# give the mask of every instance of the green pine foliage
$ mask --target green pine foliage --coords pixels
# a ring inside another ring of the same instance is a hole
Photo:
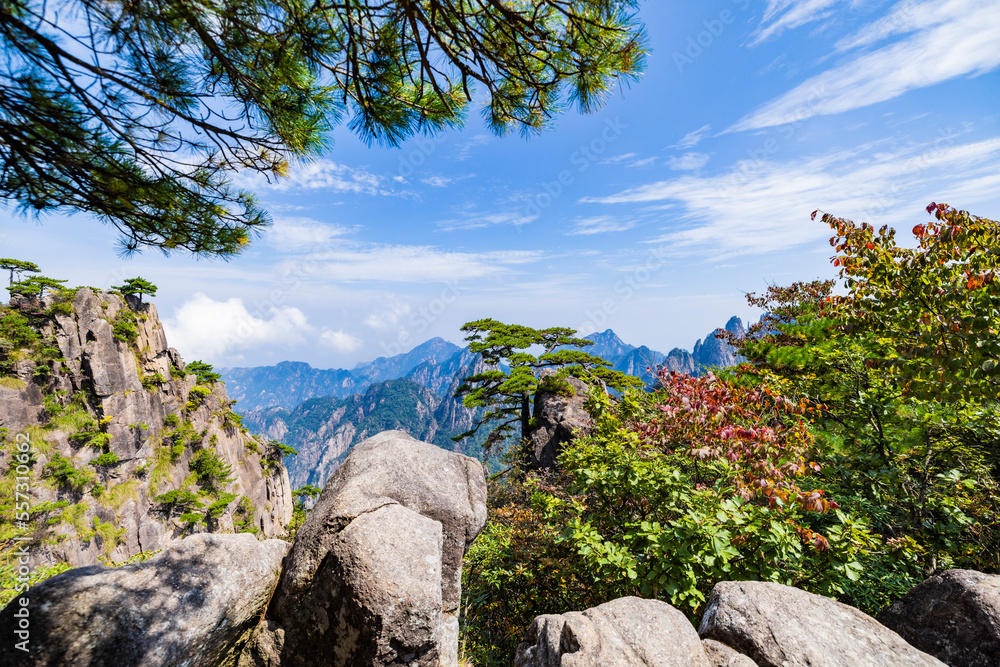
[[[528,434],[531,427],[532,399],[539,388],[557,392],[568,390],[564,378],[572,376],[588,382],[602,382],[615,390],[641,385],[641,381],[609,368],[609,362],[578,349],[593,344],[588,340],[574,337],[575,331],[564,327],[536,329],[520,325],[508,325],[492,319],[484,319],[465,324],[461,330],[466,332],[470,351],[481,355],[489,369],[463,379],[454,396],[462,398],[465,406],[474,409],[484,408],[485,412],[472,429],[455,437],[456,441],[472,436],[483,426],[491,424],[492,430],[483,447],[487,453],[498,444],[515,435],[520,443]],[[542,371],[552,371],[551,375],[542,378]],[[541,349],[541,354],[531,354],[533,349]]]
[[[66,2],[65,11],[51,12],[43,0],[11,0],[0,5],[0,45],[5,55],[0,73],[11,86],[0,99],[0,160],[7,167],[0,175],[0,194],[28,211],[72,209],[93,214],[121,232],[124,252],[150,247],[218,256],[238,254],[269,220],[252,193],[232,186],[231,174],[247,170],[278,178],[286,174],[293,159],[314,156],[328,143],[331,129],[342,122],[365,141],[395,146],[410,136],[462,125],[477,86],[485,103],[482,116],[493,131],[529,134],[543,129],[568,102],[586,113],[598,109],[606,95],[643,71],[644,33],[636,18],[637,0],[598,0],[448,3],[302,3],[285,0],[133,3]]]

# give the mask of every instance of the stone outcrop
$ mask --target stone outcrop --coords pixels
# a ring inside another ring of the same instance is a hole
[[[30,434],[36,458],[31,474],[32,506],[49,509],[34,518],[32,565],[65,561],[74,566],[92,565],[105,558],[118,563],[145,551],[159,550],[190,532],[255,530],[265,537],[282,535],[293,511],[290,481],[279,457],[265,459],[264,447],[241,429],[222,382],[205,382],[186,372],[180,355],[168,345],[154,305],[116,294],[80,288],[68,302],[49,296],[40,301],[15,296],[10,310],[31,317],[47,355],[23,358],[14,365],[16,375],[0,386],[0,423],[11,441],[19,434]],[[152,498],[173,490],[192,489],[190,464],[199,451],[208,449],[230,468],[229,480],[213,496],[203,496],[200,522],[179,522],[176,513],[167,512]],[[222,493],[232,493],[232,501],[209,517],[206,506]],[[46,465],[57,462],[74,478],[59,480]],[[93,461],[103,454],[115,456],[113,464],[96,468]],[[0,471],[10,465],[9,457],[0,457]]]
[[[38,584],[21,596],[28,599],[29,626],[28,653],[13,647],[21,601],[17,597],[0,614],[0,630],[9,643],[0,654],[0,666],[126,665],[130,667],[175,667],[179,665],[218,665],[234,660],[257,623],[274,588],[288,544],[279,540],[259,541],[249,534],[229,535],[191,535],[148,561],[114,568],[92,566],[70,570]]]
[[[702,644],[711,666],[714,667],[759,667],[753,660],[722,643],[711,639],[704,639]]]
[[[625,596],[582,612],[570,612],[559,615],[542,615],[533,621],[516,653],[515,667],[641,667],[652,665],[659,667],[712,667],[696,631],[682,613],[664,602]]]
[[[240,665],[457,665],[457,615],[460,602],[462,557],[486,521],[486,485],[482,466],[477,460],[415,440],[401,431],[386,431],[357,445],[327,483],[310,516],[297,533],[265,620]]]
[[[896,632],[912,645],[954,667],[995,667],[1000,664],[1000,576],[959,569],[953,569],[929,578],[916,586],[905,596],[878,614],[877,619]]]
[[[722,582],[714,586],[698,631],[702,638],[717,640],[754,660],[761,667],[840,667],[846,665],[854,667],[941,667],[944,663],[910,645],[897,634],[863,612],[828,598],[776,583],[747,581],[743,582]]]
[[[564,444],[579,436],[589,435],[593,427],[593,420],[583,406],[587,396],[588,386],[577,378],[570,377],[563,380],[569,388],[566,393],[541,389],[535,393],[533,415],[533,427],[528,436],[530,440],[529,459],[526,466],[530,470],[540,470],[554,467],[558,456]]]

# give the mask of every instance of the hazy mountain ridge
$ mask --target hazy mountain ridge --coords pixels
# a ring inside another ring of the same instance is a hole
[[[409,352],[391,357],[380,357],[371,362],[357,365],[353,370],[339,369],[317,369],[305,362],[283,361],[273,366],[219,368],[231,397],[238,401],[240,411],[251,411],[278,406],[291,410],[309,398],[330,396],[342,398],[365,392],[372,384],[405,376],[416,367],[429,362],[437,364],[446,361],[463,349],[439,337],[426,341]]]

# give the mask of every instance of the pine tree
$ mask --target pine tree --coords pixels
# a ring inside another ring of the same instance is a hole
[[[575,330],[563,327],[536,329],[520,325],[508,325],[492,319],[484,319],[465,324],[461,330],[470,333],[466,338],[471,352],[480,354],[490,369],[463,379],[455,394],[469,408],[487,408],[486,412],[471,430],[453,438],[460,440],[472,435],[485,425],[497,423],[487,439],[486,449],[515,434],[523,441],[530,435],[533,397],[539,388],[557,392],[569,389],[566,377],[573,376],[589,383],[600,381],[610,388],[621,390],[629,386],[642,386],[642,381],[609,368],[610,362],[577,349],[591,345],[592,341],[574,337]],[[541,348],[541,355],[530,354],[531,348]],[[541,376],[544,369],[551,369],[556,372]]]

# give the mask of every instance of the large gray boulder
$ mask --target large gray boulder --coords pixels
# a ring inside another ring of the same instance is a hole
[[[719,641],[750,657],[761,667],[931,667],[941,667],[944,663],[906,643],[900,636],[863,612],[828,598],[776,583],[746,581],[742,582],[721,582],[715,585],[698,631],[701,637]]]
[[[528,436],[530,443],[527,465],[529,470],[539,470],[553,468],[556,464],[556,460],[564,445],[579,436],[589,435],[593,427],[593,420],[584,408],[588,387],[583,381],[573,377],[563,379],[567,387],[566,393],[540,390],[535,395],[533,411],[533,427]]]
[[[188,537],[149,561],[115,568],[95,566],[69,570],[27,590],[29,617],[28,653],[11,647],[19,619],[14,615],[22,608],[17,597],[0,614],[0,627],[8,642],[0,656],[0,666],[115,665],[121,667],[178,667],[184,665],[216,665],[235,655],[250,636],[273,591],[288,544],[278,540],[259,541],[251,535],[198,534]]]
[[[328,481],[309,518],[299,530],[267,615],[268,626],[255,641],[255,664],[336,665],[457,664],[457,617],[461,596],[461,567],[464,554],[486,522],[486,486],[483,468],[477,460],[421,442],[400,431],[387,431],[359,443]]]
[[[899,634],[909,643],[954,667],[997,667],[1000,663],[1000,576],[959,569],[952,569],[930,578],[917,585],[905,596],[877,615],[879,621]]]
[[[559,615],[543,615],[534,619],[516,653],[515,667],[587,667],[599,665],[603,667],[711,667],[696,631],[682,613],[664,602],[633,597],[623,597],[582,612],[570,612]]]
[[[722,643],[711,639],[704,639],[702,644],[710,663],[714,667],[759,667],[753,660]]]

